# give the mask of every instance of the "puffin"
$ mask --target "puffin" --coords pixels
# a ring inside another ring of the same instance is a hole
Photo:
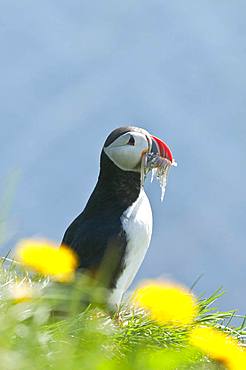
[[[79,270],[99,279],[103,279],[102,284],[108,292],[107,302],[110,307],[119,307],[124,294],[132,282],[144,259],[150,243],[152,232],[152,212],[149,200],[143,188],[141,172],[142,157],[147,153],[159,155],[173,163],[173,157],[171,151],[165,142],[157,137],[152,135],[143,128],[128,126],[118,128],[112,131],[106,139],[101,152],[100,161],[100,171],[96,185],[84,209],[69,226],[65,232],[61,245],[65,245],[73,250],[79,258]]]

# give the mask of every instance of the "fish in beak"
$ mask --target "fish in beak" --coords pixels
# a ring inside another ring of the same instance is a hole
[[[171,166],[175,166],[177,165],[174,159],[171,151],[167,144],[162,140],[155,136],[150,135],[151,140],[151,144],[148,152],[143,155],[141,173],[142,184],[143,183],[148,172],[152,172],[151,180],[152,182],[154,177],[159,181],[161,189],[161,201],[163,201],[167,182],[167,178],[169,170]]]

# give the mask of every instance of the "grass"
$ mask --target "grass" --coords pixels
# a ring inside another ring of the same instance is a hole
[[[160,326],[154,322],[141,310],[125,305],[117,313],[109,315],[107,311],[102,308],[83,305],[83,297],[105,294],[102,290],[98,291],[89,284],[84,276],[71,285],[50,284],[48,280],[37,275],[32,275],[25,272],[16,264],[6,267],[3,259],[0,277],[1,290],[0,313],[0,358],[1,368],[5,370],[53,369],[62,370],[118,370],[217,369],[223,367],[210,360],[196,349],[190,346],[188,342],[189,329]],[[199,302],[200,311],[197,322],[207,326],[212,326],[220,329],[239,339],[243,343],[246,335],[245,324],[245,318],[237,316],[234,311],[220,312],[214,307],[214,303],[220,298],[222,291],[217,291],[208,298],[200,297]],[[29,301],[28,296],[17,296],[12,289],[17,283],[19,287],[25,288],[27,282],[32,288],[32,297]],[[232,327],[232,319],[236,317],[241,320],[240,326]]]

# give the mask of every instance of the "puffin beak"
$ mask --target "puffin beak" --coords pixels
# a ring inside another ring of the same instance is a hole
[[[150,152],[154,154],[157,154],[163,158],[165,158],[169,160],[172,164],[174,161],[173,156],[171,151],[167,144],[162,140],[152,135],[150,135],[152,140],[152,144],[151,147]]]

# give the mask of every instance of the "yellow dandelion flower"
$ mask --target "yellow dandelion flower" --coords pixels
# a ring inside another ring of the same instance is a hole
[[[246,369],[246,353],[236,340],[224,333],[214,328],[208,327],[202,327],[198,326],[193,329],[190,334],[190,343],[199,349],[212,359],[217,361],[223,364],[227,369],[234,370],[241,370]]]
[[[193,322],[198,312],[198,306],[195,298],[185,287],[172,283],[161,281],[158,282],[154,281],[148,281],[137,289],[136,290],[133,295],[132,300],[134,304],[146,310],[150,314],[151,318],[161,324],[177,326],[184,326]]]
[[[28,239],[22,241],[17,245],[16,252],[16,257],[22,264],[31,269],[46,276],[50,276],[52,278],[57,281],[63,282],[67,282],[71,281],[74,277],[74,272],[78,264],[78,260],[76,255],[72,250],[65,246],[58,248],[57,245],[47,241],[35,240]]]

